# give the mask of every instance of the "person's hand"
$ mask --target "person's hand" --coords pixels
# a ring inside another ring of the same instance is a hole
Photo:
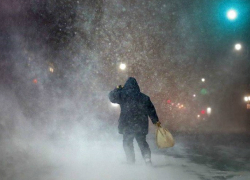
[[[157,126],[155,127],[161,127],[161,124],[159,120],[155,125]]]

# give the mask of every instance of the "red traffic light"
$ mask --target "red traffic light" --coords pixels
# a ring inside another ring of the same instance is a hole
[[[201,110],[201,114],[205,114],[206,111],[205,110]]]
[[[36,84],[37,84],[37,79],[33,79],[33,83]]]

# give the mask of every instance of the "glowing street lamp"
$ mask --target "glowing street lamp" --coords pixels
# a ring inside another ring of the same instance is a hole
[[[119,67],[121,70],[125,70],[126,68],[126,64],[122,63],[121,63]]]
[[[204,82],[205,82],[205,78],[202,78],[201,81]]]
[[[52,74],[54,71],[55,70],[51,67],[49,67],[49,70]]]
[[[196,97],[196,94],[193,94],[193,97]]]
[[[237,13],[234,9],[230,9],[227,13],[227,17],[229,20],[233,20],[237,18]]]
[[[245,95],[244,100],[247,104],[247,109],[250,109],[250,96],[246,96]]]
[[[244,99],[245,102],[250,102],[250,96],[245,96]]]
[[[242,49],[242,45],[238,43],[236,44],[235,45],[235,49],[238,51]]]
[[[212,110],[211,107],[208,107],[207,110],[207,114],[210,115]]]

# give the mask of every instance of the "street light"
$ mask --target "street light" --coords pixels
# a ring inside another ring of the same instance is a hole
[[[125,70],[126,68],[126,64],[122,63],[121,63],[119,67],[121,70]]]
[[[234,9],[230,9],[227,13],[227,16],[229,20],[233,20],[236,19],[237,15],[237,13]]]
[[[250,109],[250,96],[246,96],[245,95],[244,100],[247,104],[247,109]]]
[[[243,44],[243,45],[240,43],[236,43],[234,46],[234,50],[240,52],[238,53],[242,55],[242,57],[247,58],[248,58],[249,54],[249,48],[245,45],[247,44]]]
[[[212,110],[211,107],[208,107],[207,110],[207,114],[210,115]]]
[[[49,70],[52,74],[54,71],[55,70],[51,67],[49,67]]]
[[[244,99],[246,102],[250,102],[250,96],[245,96]]]
[[[235,49],[238,51],[242,49],[242,45],[238,43],[236,44],[235,45]]]
[[[205,78],[202,78],[201,81],[204,82],[205,82]]]

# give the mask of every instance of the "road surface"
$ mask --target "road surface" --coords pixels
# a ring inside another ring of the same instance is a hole
[[[154,143],[154,135],[149,134],[147,138],[152,151],[152,157],[153,167],[149,167],[145,166],[138,147],[135,142],[136,161],[136,165],[129,165],[125,164],[125,158],[122,146],[122,137],[112,138],[105,137],[98,140],[94,140],[78,137],[50,139],[44,138],[30,138],[29,140],[21,138],[3,139],[0,145],[0,172],[1,180],[85,180],[167,180],[214,180],[222,180],[226,179],[233,180],[246,180],[250,178],[249,144],[241,137],[231,139],[229,138],[225,141],[219,136],[193,135],[175,135],[176,141],[176,145],[172,148],[159,150]],[[242,140],[237,145],[238,139]]]

